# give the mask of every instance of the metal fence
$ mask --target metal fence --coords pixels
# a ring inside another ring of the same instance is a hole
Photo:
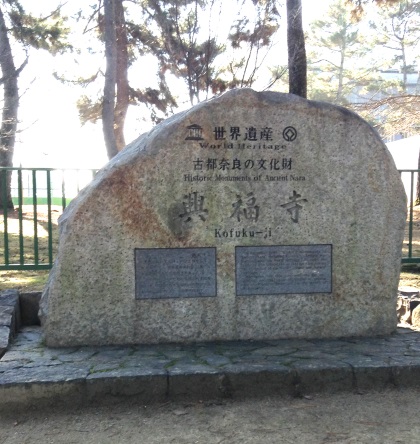
[[[50,269],[53,263],[55,251],[58,241],[57,218],[79,191],[91,181],[98,170],[86,169],[14,168],[6,168],[0,167],[0,180],[3,204],[0,208],[0,270],[35,270]],[[420,238],[418,252],[415,248],[417,244],[415,240],[417,227],[420,235],[420,221],[416,220],[415,204],[417,181],[419,170],[400,170],[401,177],[408,197],[408,213],[402,263],[420,263]],[[11,175],[11,189],[15,210],[11,211],[7,206],[6,186],[8,175]]]
[[[56,246],[58,242],[58,233],[54,228],[58,217],[79,191],[91,181],[98,170],[78,169],[22,168],[8,168],[0,167],[0,181],[2,193],[2,204],[0,208],[0,270],[35,270],[50,269],[53,263]],[[11,174],[11,193],[14,206],[14,211],[8,208],[7,201],[7,184]]]
[[[420,250],[415,250],[414,248],[417,244],[414,238],[415,236],[414,229],[419,228],[419,235],[420,233],[420,226],[416,219],[416,215],[414,210],[417,196],[417,188],[418,174],[420,170],[416,169],[407,169],[405,170],[399,170],[401,177],[408,199],[408,211],[405,236],[402,262],[403,264],[412,263],[420,263]]]

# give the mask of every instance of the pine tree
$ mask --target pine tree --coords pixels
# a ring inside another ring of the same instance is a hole
[[[29,48],[43,49],[55,54],[70,47],[65,39],[68,32],[64,25],[64,21],[60,14],[59,8],[46,17],[37,17],[27,14],[18,0],[2,0],[0,4],[0,66],[2,73],[0,83],[3,88],[3,97],[2,120],[0,130],[0,167],[11,167],[13,163],[14,146],[18,120],[19,99],[18,80],[19,76],[29,61]],[[12,209],[13,205],[10,192],[11,174],[2,171],[0,175],[0,207],[5,205]],[[25,60],[20,66],[16,67],[13,52],[16,44],[26,51],[27,56]]]
[[[310,48],[309,65],[310,82],[309,87],[309,94],[312,99],[328,101],[337,104],[346,105],[350,96],[363,87],[369,87],[373,80],[372,76],[377,68],[365,57],[373,47],[361,34],[356,23],[352,22],[350,9],[346,6],[344,0],[337,0],[331,4],[325,19],[312,22],[307,44]]]
[[[175,81],[186,91],[190,106],[230,88],[250,86],[255,82],[257,72],[278,28],[279,14],[276,7],[276,0],[235,0],[236,10],[222,0],[99,0],[93,12],[86,17],[81,13],[79,17],[97,25],[91,27],[101,42],[105,42],[106,67],[103,95],[94,99],[85,94],[78,102],[79,113],[82,122],[102,120],[109,159],[124,147],[122,134],[124,126],[124,118],[129,104],[141,104],[149,107],[151,120],[156,123],[170,115],[179,105],[180,99],[184,94],[168,86]],[[145,60],[152,61],[148,66],[148,71],[156,67],[156,81],[142,88],[135,80],[127,80],[129,72]],[[223,20],[226,11],[229,15],[228,28],[220,30],[217,25]],[[92,75],[91,81],[102,80],[102,71],[98,70],[99,75]],[[251,19],[246,11],[255,11]],[[225,37],[223,41],[218,37],[221,32]],[[89,79],[80,79],[84,83]]]

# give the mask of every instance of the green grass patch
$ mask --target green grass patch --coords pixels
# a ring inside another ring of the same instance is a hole
[[[17,289],[28,292],[31,291],[43,291],[49,275],[49,270],[10,270],[6,271],[0,271],[0,291],[11,289]]]
[[[52,197],[51,200],[51,205],[56,206],[63,206],[63,202],[65,207],[70,203],[72,199],[68,198],[64,199],[60,197]],[[37,197],[36,202],[37,205],[48,205],[48,198],[46,197]],[[31,197],[23,197],[22,205],[29,205],[33,206],[34,202],[33,198]],[[17,197],[13,197],[12,199],[15,206],[18,207],[19,205],[19,198]]]

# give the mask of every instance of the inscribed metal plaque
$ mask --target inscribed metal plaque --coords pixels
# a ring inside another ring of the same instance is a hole
[[[292,246],[272,246],[236,247],[235,251],[236,261],[236,296],[284,294],[332,293],[332,245],[294,245]]]
[[[188,248],[158,249],[135,249],[135,266],[136,288],[135,295],[136,299],[183,298],[212,297],[217,296],[216,279],[216,248]]]

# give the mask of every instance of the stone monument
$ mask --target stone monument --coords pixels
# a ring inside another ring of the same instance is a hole
[[[66,209],[60,220],[60,239],[57,258],[41,302],[41,317],[47,345],[53,346],[275,339],[280,338],[317,338],[388,334],[397,328],[396,304],[401,252],[406,211],[406,196],[392,158],[377,134],[366,122],[346,109],[285,94],[242,89],[232,91],[168,119],[130,144],[108,164]]]

